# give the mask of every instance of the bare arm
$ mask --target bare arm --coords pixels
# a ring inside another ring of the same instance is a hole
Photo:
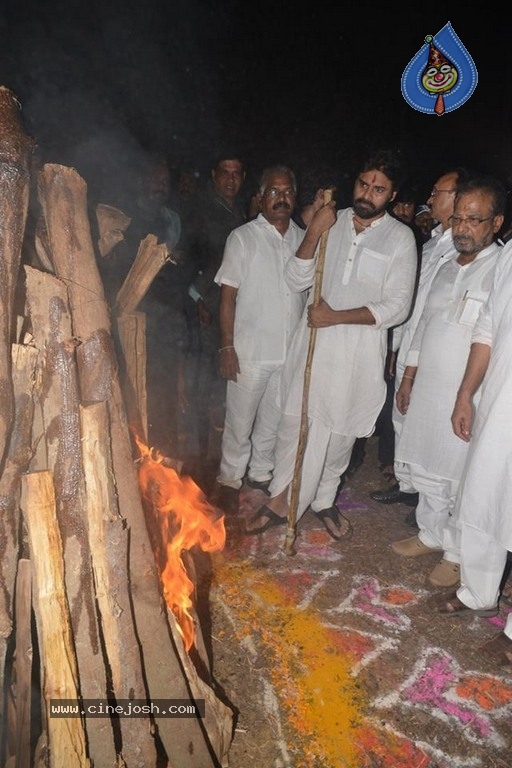
[[[453,431],[455,435],[466,442],[470,442],[473,417],[473,397],[482,382],[488,367],[491,350],[489,345],[481,343],[472,343],[464,376],[460,385],[451,419]]]
[[[237,375],[240,371],[238,359],[234,345],[234,329],[236,306],[236,300],[238,289],[224,284],[221,287],[221,294],[219,314],[219,318],[221,337],[221,345],[219,351],[219,366],[221,376],[226,379],[236,381]]]

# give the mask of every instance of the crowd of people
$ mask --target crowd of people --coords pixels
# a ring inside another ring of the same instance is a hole
[[[367,437],[379,435],[379,461],[388,486],[370,493],[377,503],[409,503],[415,534],[391,545],[392,556],[414,558],[437,551],[442,557],[428,578],[432,585],[450,590],[434,599],[432,609],[440,616],[495,616],[507,574],[507,553],[512,550],[512,518],[505,507],[512,482],[512,453],[506,431],[512,388],[510,247],[507,243],[508,192],[498,177],[466,168],[449,168],[434,180],[427,200],[422,200],[399,155],[385,148],[368,156],[355,175],[350,205],[337,207],[335,174],[323,171],[309,175],[303,191],[292,168],[280,163],[263,169],[252,196],[243,195],[247,171],[242,155],[230,150],[215,158],[205,184],[188,170],[173,191],[167,161],[152,157],[142,173],[125,238],[100,265],[111,302],[134,258],[140,239],[150,232],[167,244],[171,258],[157,275],[140,308],[148,317],[148,440],[164,453],[212,467],[213,477],[205,492],[228,515],[237,514],[239,491],[244,484],[265,494],[267,500],[247,523],[247,535],[258,536],[289,521],[293,494],[295,525],[309,510],[337,543],[351,538],[352,525],[335,504],[345,474],[360,461]],[[512,613],[503,632],[481,649],[499,665],[512,665]]]

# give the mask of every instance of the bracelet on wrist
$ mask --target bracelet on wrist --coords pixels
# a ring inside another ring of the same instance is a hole
[[[415,377],[414,376],[406,375],[404,374],[402,378],[412,380],[410,381],[414,381]]]
[[[220,353],[227,350],[233,350],[236,348],[233,346],[226,346],[218,349],[218,353]]]

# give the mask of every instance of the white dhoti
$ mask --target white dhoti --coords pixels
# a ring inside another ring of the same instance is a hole
[[[278,399],[278,386],[281,364],[260,364],[240,363],[241,372],[237,377],[237,381],[227,381],[226,414],[222,442],[222,456],[218,483],[240,489],[248,465],[250,478],[259,481],[267,481],[271,478],[274,465],[274,449],[280,414]]]
[[[303,457],[297,516],[297,522],[309,506],[316,512],[331,507],[334,503],[341,475],[348,466],[355,438],[331,432],[325,425],[314,419],[309,419],[308,428],[308,437]],[[275,467],[274,476],[269,489],[273,498],[289,487],[288,501],[290,501],[291,485],[294,475],[300,429],[300,420],[295,416],[284,414],[280,422],[275,451]]]
[[[453,562],[460,562],[460,541],[457,522],[453,514],[456,496],[459,486],[459,480],[440,477],[415,464],[408,465],[413,486],[419,494],[418,504],[416,508],[416,519],[419,529],[419,538],[427,546],[433,548],[442,548],[444,552],[444,559]]]
[[[461,585],[456,594],[462,602],[473,610],[491,608],[498,604],[501,583],[507,559],[507,549],[499,543],[487,532],[462,522],[461,527],[461,546],[464,554],[461,565]],[[512,640],[512,613],[507,618],[505,633]]]

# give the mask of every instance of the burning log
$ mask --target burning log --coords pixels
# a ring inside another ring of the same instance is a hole
[[[13,414],[13,400],[11,378],[11,349],[15,293],[28,208],[29,190],[29,174],[30,156],[34,148],[34,143],[24,132],[20,119],[20,105],[12,92],[0,85],[0,267],[2,278],[0,282],[0,429],[0,466],[3,461],[8,441]]]
[[[86,482],[90,545],[96,597],[102,626],[103,643],[108,660],[113,698],[145,700],[147,696],[138,643],[134,629],[130,601],[128,567],[128,532],[118,509],[110,455],[108,411],[106,403],[98,403],[81,409],[82,445]],[[155,745],[148,726],[148,721],[140,718],[129,720],[121,718],[119,722],[124,760],[129,767],[154,765],[156,761]]]

